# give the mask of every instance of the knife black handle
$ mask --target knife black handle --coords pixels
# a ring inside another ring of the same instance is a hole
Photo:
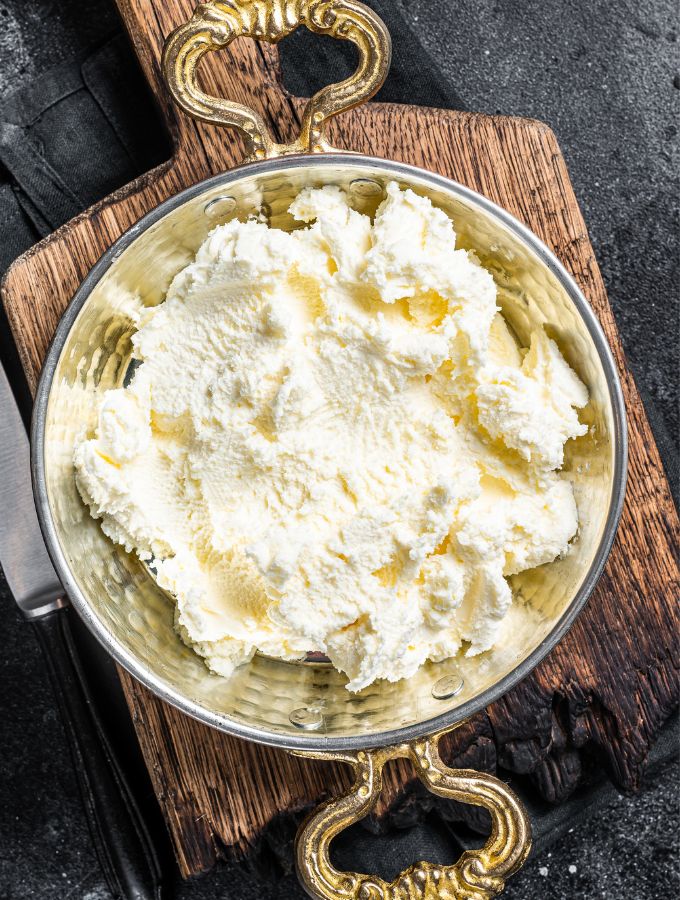
[[[44,654],[70,748],[88,823],[100,863],[112,893],[121,900],[158,900],[161,896],[161,873],[157,855],[147,828],[97,716],[85,681],[72,635],[69,608],[65,607],[31,620]]]

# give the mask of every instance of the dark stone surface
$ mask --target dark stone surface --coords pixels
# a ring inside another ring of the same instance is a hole
[[[656,429],[666,428],[677,443],[678,301],[678,86],[677,6],[674,0],[568,2],[564,0],[493,2],[462,0],[397,0],[469,109],[532,116],[548,122],[556,131],[569,165],[635,374],[662,414]],[[90,845],[61,728],[31,629],[22,623],[0,581],[0,613],[4,638],[0,672],[0,892],[1,900],[111,900]],[[516,900],[561,900],[596,896],[621,900],[665,900],[680,893],[677,871],[677,769],[667,769],[636,798],[620,798],[566,835],[552,850],[531,861],[504,894]],[[0,97],[111,32],[117,17],[109,0],[74,2],[51,0],[0,0]],[[222,866],[208,876],[180,886],[170,862],[165,862],[173,894],[183,900],[303,898],[291,875],[276,883],[255,883],[244,866]],[[410,837],[406,832],[394,839],[407,858]],[[433,848],[446,839],[435,834]],[[346,847],[341,862],[350,867]],[[121,699],[111,694],[111,708]]]

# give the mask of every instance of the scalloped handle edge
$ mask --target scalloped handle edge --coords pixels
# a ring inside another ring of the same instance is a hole
[[[320,758],[341,760],[354,766],[356,777],[353,787],[346,794],[319,807],[300,828],[296,843],[296,860],[299,879],[310,896],[323,900],[407,900],[438,898],[450,900],[486,900],[503,891],[506,880],[522,866],[531,849],[531,828],[527,814],[519,800],[504,782],[491,775],[471,770],[458,770],[447,767],[439,757],[438,742],[444,731],[424,739],[391,747],[360,751],[355,754],[318,754]],[[337,834],[369,813],[378,800],[382,784],[382,769],[387,761],[400,757],[410,757],[421,780],[433,793],[453,800],[486,808],[491,815],[492,831],[486,843],[480,850],[467,850],[453,866],[443,866],[425,862],[415,863],[389,883],[374,875],[340,872],[331,864],[329,852],[331,842]]]

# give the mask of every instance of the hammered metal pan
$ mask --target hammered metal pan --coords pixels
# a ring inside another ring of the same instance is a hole
[[[350,792],[320,807],[301,828],[297,842],[298,874],[309,895],[328,900],[405,900],[409,898],[488,898],[501,891],[507,878],[521,866],[530,848],[530,825],[521,804],[504,783],[487,774],[448,768],[437,753],[438,737],[501,696],[529,673],[568,630],[592,591],[611,547],[623,502],[626,466],[626,429],[621,387],[606,340],[586,299],[550,250],[518,221],[484,197],[446,178],[397,162],[333,150],[323,135],[328,118],[369,99],[383,83],[390,61],[390,38],[380,18],[356,0],[225,0],[198,5],[193,16],[166,40],[162,70],[175,101],[192,117],[242,130],[250,153],[246,164],[186,189],[145,216],[107,251],[85,279],[59,324],[38,387],[32,433],[34,486],[39,516],[53,561],[71,600],[92,631],[114,658],[157,695],[208,725],[243,738],[282,747],[300,755],[348,762],[357,777]],[[584,412],[589,434],[567,445],[564,472],[573,483],[579,514],[579,534],[566,558],[512,578],[515,604],[526,609],[511,641],[477,657],[426,664],[408,681],[374,684],[358,695],[349,695],[339,672],[316,658],[294,664],[257,655],[229,680],[212,675],[173,630],[173,608],[143,565],[107,540],[80,500],[73,477],[72,452],[78,433],[94,424],[100,392],[123,383],[129,368],[133,326],[130,301],[139,297],[147,306],[161,302],[172,277],[190,261],[211,228],[236,216],[264,215],[274,228],[293,228],[287,207],[303,187],[336,184],[346,190],[357,210],[373,212],[391,179],[429,198],[454,219],[460,246],[472,248],[495,277],[503,315],[525,347],[532,329],[544,327],[590,390],[590,401]],[[401,756],[410,758],[421,781],[435,794],[488,809],[493,829],[484,848],[467,852],[451,867],[418,862],[388,884],[377,876],[338,872],[329,860],[329,843],[338,832],[371,811],[378,799],[384,763]],[[361,61],[353,77],[319,91],[307,104],[298,140],[288,146],[273,142],[261,117],[251,109],[204,93],[197,84],[196,69],[201,57],[243,36],[275,43],[299,26],[356,43]]]

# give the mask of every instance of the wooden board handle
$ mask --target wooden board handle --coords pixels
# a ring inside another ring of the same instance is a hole
[[[303,152],[321,152],[333,149],[324,138],[325,123],[333,116],[359,105],[374,96],[385,81],[391,58],[391,41],[385,25],[371,9],[356,0],[213,0],[198,5],[191,19],[177,28],[165,41],[161,68],[164,79],[176,103],[194,119],[240,129],[246,137],[248,160],[255,160]],[[238,36],[274,44],[303,25],[313,32],[353,42],[359,50],[359,65],[353,74],[341,82],[329,85],[318,91],[305,105],[298,139],[284,145],[273,140],[264,118],[249,106],[207,93],[198,86],[197,66],[205,54],[228,47]]]
[[[188,176],[183,178],[185,185],[238,164],[246,153],[245,142],[238,132],[195,121],[180,113],[169,94],[161,73],[161,55],[166,38],[179,26],[191,18],[196,0],[169,0],[163,3],[146,0],[115,0],[136,52],[143,73],[157,101],[173,142],[175,167],[179,166]],[[259,43],[239,40],[224,54],[212,54],[207,64],[201,67],[200,84],[206,93],[217,96],[227,96],[232,100],[254,109],[270,127],[279,140],[284,140],[300,126],[289,100],[280,86],[278,55],[269,49],[265,53]]]
[[[193,18],[196,0],[168,0],[162,3],[145,0],[116,0],[144,74],[158,102],[173,141],[175,161],[194,174],[194,181],[206,176],[206,166],[212,175],[241,162],[248,153],[248,144],[240,132],[193,119],[179,113],[164,80],[161,63],[164,44],[170,35]],[[228,98],[229,102],[252,111],[256,121],[265,127],[274,145],[291,144],[305,127],[305,119],[282,86],[276,41],[283,33],[264,44],[259,40],[233,42],[223,53],[210,53],[197,73],[197,89],[207,98]],[[389,37],[381,21],[371,10],[355,0],[225,0],[199,5],[197,15],[234,19],[234,9],[241,8],[272,10],[275,6],[292,7],[296,21],[326,33],[339,30],[330,17],[326,26],[323,19],[333,13],[338,25],[351,21],[338,15],[342,10],[351,12],[355,26],[352,33],[334,35],[358,43],[364,60],[375,60],[364,73],[361,65],[354,77],[336,86],[335,100],[340,100],[342,110],[366,99],[379,88],[387,72],[390,54]],[[311,120],[316,112],[325,112],[328,96],[325,89],[314,98],[323,102],[324,109],[310,108],[310,132],[314,126]],[[349,97],[346,84],[358,76],[364,80],[364,93],[356,92],[351,84]],[[373,33],[373,51],[366,43],[369,26]]]

